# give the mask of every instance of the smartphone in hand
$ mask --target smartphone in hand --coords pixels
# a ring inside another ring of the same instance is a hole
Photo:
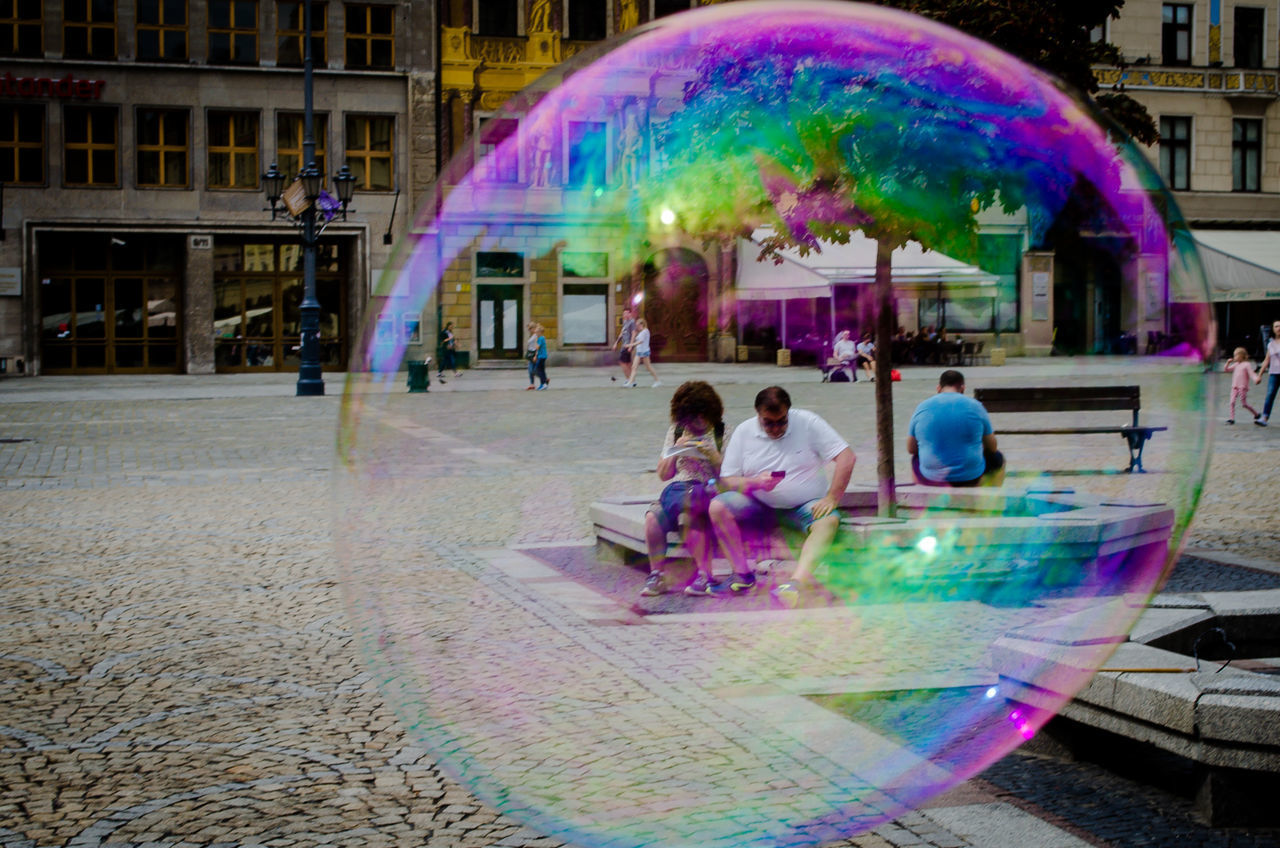
[[[776,470],[771,472],[771,476],[775,478],[780,478],[785,477],[785,470]]]

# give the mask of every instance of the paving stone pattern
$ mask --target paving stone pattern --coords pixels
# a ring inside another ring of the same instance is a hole
[[[234,381],[209,378],[48,378],[0,383],[0,494],[4,524],[0,569],[0,846],[353,845],[501,846],[539,848],[564,844],[499,813],[452,779],[398,717],[378,687],[389,653],[370,652],[369,620],[351,616],[331,528],[340,526],[351,495],[340,462],[339,397],[293,398],[291,383],[276,376]],[[390,588],[416,589],[414,562],[447,558],[461,583],[492,572],[491,559],[521,546],[583,541],[590,535],[585,506],[603,493],[653,490],[654,453],[665,422],[669,388],[623,390],[600,368],[553,371],[553,391],[525,394],[522,372],[468,375],[423,395],[389,396],[368,426],[382,459],[415,465],[413,478],[431,485],[404,489],[404,511],[372,528]],[[1189,545],[1255,566],[1280,561],[1280,530],[1267,495],[1277,466],[1270,430],[1238,427],[1216,436],[1215,459]],[[834,417],[859,408],[857,480],[874,477],[874,453],[868,432],[871,386],[820,386],[808,371],[736,366],[665,366],[664,384],[699,375],[723,389],[730,421],[747,417],[755,390],[780,378],[797,382],[797,403]],[[783,655],[751,654],[736,668],[708,658],[648,678],[657,693],[680,691],[682,673],[698,676],[706,710],[722,710],[712,694],[770,675],[822,676],[833,646],[798,628]],[[565,651],[620,679],[645,675],[643,666],[609,669],[644,649],[636,628],[592,628],[608,650],[588,652],[580,632],[560,622],[546,648],[560,659]],[[975,845],[930,818],[926,809],[838,845]],[[491,597],[512,628],[562,615],[574,603],[497,582]],[[908,634],[895,658],[869,659],[859,672],[897,675],[980,658],[932,656]],[[896,413],[901,427],[936,375],[909,375]],[[754,626],[745,620],[701,625],[701,637],[749,641]],[[705,733],[706,721],[686,715],[678,726],[653,732]],[[339,551],[362,551],[367,540],[354,531],[337,540]],[[513,749],[510,774],[533,773]],[[656,705],[638,701],[616,706],[641,712]]]

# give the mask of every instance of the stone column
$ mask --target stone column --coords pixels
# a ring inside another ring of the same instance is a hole
[[[186,374],[210,374],[216,372],[214,330],[214,285],[213,238],[210,234],[189,234],[187,238],[185,271],[182,282],[183,326],[183,344]]]
[[[1021,318],[1024,354],[1028,356],[1048,356],[1052,352],[1054,320],[1053,304],[1054,282],[1054,253],[1029,251],[1024,253],[1022,265]]]

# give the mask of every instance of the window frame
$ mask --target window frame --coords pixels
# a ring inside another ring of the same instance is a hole
[[[303,67],[305,63],[305,27],[303,19],[304,0],[276,0],[276,64],[280,67]],[[312,4],[312,59],[314,67],[324,68],[328,67],[328,0],[315,0]],[[286,41],[295,42],[299,57],[297,63],[281,61],[282,46]],[[281,10],[287,6],[296,7],[298,15],[297,30],[284,27],[285,16]]]
[[[86,21],[69,21],[70,10],[69,3],[63,2],[63,57],[71,59],[92,60],[115,60],[118,55],[118,11],[116,3],[110,4],[111,18],[109,23],[99,22],[93,19],[95,6],[93,0],[82,0],[86,13]],[[111,44],[109,55],[103,56],[95,55],[93,49],[93,36],[96,30],[109,29]],[[74,29],[84,29],[86,49],[83,55],[73,55],[68,49],[68,33]]]
[[[189,190],[192,186],[192,137],[191,110],[178,108],[155,106],[137,106],[135,110],[135,186],[140,189],[168,189]],[[166,157],[180,150],[185,159],[184,180],[183,184],[171,184],[164,181]],[[144,114],[155,112],[161,117],[160,142],[153,144],[148,144],[141,141],[141,125]],[[142,167],[141,156],[145,153],[156,153],[159,157],[159,170],[161,181],[157,183],[146,183],[142,181]],[[170,117],[182,118],[185,143],[180,148],[171,146],[164,141],[165,129]]]
[[[183,12],[183,22],[179,25],[168,22],[165,15],[166,5],[165,0],[140,0],[135,13],[135,59],[144,62],[186,62],[190,55],[190,37],[189,28],[190,14],[189,3],[184,0],[181,4]],[[154,57],[143,57],[138,48],[142,41],[141,33],[154,31],[157,36],[158,55]],[[155,2],[159,23],[142,23],[141,4],[147,2]],[[182,56],[169,56],[166,49],[168,41],[167,36],[172,33],[181,33]]]
[[[356,191],[380,192],[393,192],[396,182],[396,118],[395,114],[355,112],[344,113],[343,128],[343,148],[345,160],[353,175],[357,176]],[[370,144],[371,129],[375,121],[390,121],[390,131],[388,135],[390,148],[387,152],[375,151],[369,146],[358,148],[352,146],[351,125],[352,120],[365,122],[365,136],[363,140],[366,145]],[[371,160],[387,159],[390,185],[383,187],[372,187],[369,180]]]
[[[275,151],[275,163],[288,180],[296,177],[304,165],[303,158],[303,143],[305,135],[305,113],[288,110],[280,110],[276,114]],[[327,187],[328,183],[327,156],[327,140],[329,125],[327,112],[313,112],[313,128],[316,144],[316,165],[322,176],[322,186]],[[298,143],[296,148],[282,146],[282,132],[291,122],[297,120]],[[292,156],[296,155],[298,164],[296,170],[285,166],[285,154]]]
[[[42,187],[48,186],[48,154],[49,136],[47,111],[44,104],[18,103],[4,103],[2,108],[12,110],[12,141],[0,141],[0,156],[12,162],[13,169],[12,178],[2,180],[6,186]],[[39,150],[40,174],[38,179],[19,179],[22,161],[23,150]],[[21,117],[24,113],[31,116],[38,122],[41,137],[39,142],[22,141]]]
[[[1266,58],[1266,8],[1254,6],[1236,6],[1233,10],[1233,66],[1238,68],[1254,70],[1263,68]],[[1241,62],[1241,40],[1242,31],[1240,23],[1242,11],[1260,14],[1260,19],[1256,28],[1249,31],[1254,38],[1254,46],[1257,52],[1256,62]]]
[[[608,35],[608,8],[605,0],[566,0],[564,12],[565,18],[566,39],[591,41],[607,39]],[[590,20],[593,23],[597,23],[595,17],[599,17],[600,36],[583,35],[574,24]],[[585,8],[589,12],[581,12]]]
[[[209,65],[255,65],[259,63],[261,51],[259,22],[260,18],[259,0],[210,0],[208,4],[209,20],[206,31],[206,57]],[[225,27],[215,26],[212,22],[213,14],[212,10],[215,3],[226,3],[229,11],[229,25]],[[214,35],[228,35],[228,45],[229,57],[224,60],[214,59]],[[239,36],[248,36],[252,38],[253,46],[253,59],[240,58],[237,45]],[[253,3],[253,16],[250,24],[238,23],[236,11],[243,3]]]
[[[1160,127],[1159,156],[1159,172],[1172,191],[1190,191],[1192,165],[1192,146],[1194,123],[1191,116],[1173,115],[1163,115],[1159,117]],[[1173,126],[1177,126],[1184,126],[1186,132],[1185,137],[1176,137],[1171,134]],[[1178,180],[1179,172],[1177,157],[1178,153],[1182,154],[1184,180]],[[1166,122],[1170,122],[1170,131],[1166,131]]]
[[[473,137],[475,146],[476,161],[486,163],[478,175],[483,182],[499,185],[521,185],[524,174],[522,151],[522,122],[514,115],[476,114]],[[496,144],[487,143],[484,138],[484,131],[488,121],[509,121],[515,124],[514,129],[508,133]],[[514,136],[516,149],[501,159],[490,155],[500,145]]]
[[[21,0],[13,0],[13,15],[6,18],[0,18],[0,30],[9,27],[11,33],[13,49],[0,55],[6,58],[44,58],[44,21],[43,16],[44,6],[43,2],[36,2],[37,18],[21,17]],[[32,39],[31,31],[34,27],[34,44],[30,44],[27,50],[22,49],[22,45]],[[27,37],[26,42],[22,37],[25,33]]]
[[[1257,193],[1261,191],[1264,134],[1263,118],[1232,118],[1232,192]],[[1247,135],[1246,128],[1253,128],[1256,134],[1254,138],[1238,137]],[[1252,187],[1249,179],[1252,175]]]
[[[205,116],[206,133],[205,137],[206,153],[206,188],[210,190],[255,190],[259,190],[261,183],[261,137],[262,129],[261,114],[258,110],[244,109],[207,109]],[[237,133],[236,118],[252,117],[254,142],[252,148],[237,143]],[[253,164],[249,171],[253,176],[253,184],[239,184],[235,183],[238,161],[245,156],[252,156]],[[217,184],[213,182],[215,170],[214,156],[227,156],[227,172],[230,184]],[[214,144],[213,133],[216,121],[227,119],[227,145]]]
[[[608,275],[613,259],[607,251],[597,250],[562,250],[558,255],[559,275],[558,308],[560,343],[568,347],[595,348],[609,345],[610,334],[613,328],[612,310],[614,305],[612,295],[615,281]],[[599,329],[601,333],[600,340],[583,341],[569,339],[568,334],[570,326],[566,319],[565,300],[572,296],[588,296],[600,298],[603,302],[603,323]],[[571,257],[580,256],[593,257],[596,262],[602,262],[602,274],[580,274],[574,272]]]
[[[612,154],[609,122],[602,120],[569,120],[565,122],[564,135],[564,181],[566,187],[577,189],[589,186],[606,187],[610,184],[609,180],[612,164]],[[600,126],[603,137],[602,147],[603,161],[599,166],[599,173],[590,176],[600,176],[598,182],[575,178],[580,168],[575,168],[578,153],[582,146],[582,140],[574,142],[573,127],[579,124]]]
[[[1194,4],[1163,3],[1161,7],[1161,38],[1162,50],[1161,63],[1166,66],[1188,66],[1192,64],[1194,49]],[[1179,38],[1180,34],[1185,34],[1186,44],[1186,54],[1184,58],[1179,55]],[[1178,20],[1179,12],[1185,12],[1187,20],[1183,22]]]
[[[396,66],[396,7],[390,4],[349,2],[344,4],[344,68],[352,70],[364,70],[377,71],[394,70]],[[372,32],[373,12],[379,9],[384,10],[389,14],[390,32]],[[373,64],[373,54],[374,42],[384,42],[388,45],[390,56],[387,64]],[[364,31],[353,33],[351,25],[351,13],[358,10],[364,11]],[[352,59],[352,43],[363,43],[365,63],[354,63]]]
[[[74,104],[63,104],[63,186],[74,188],[119,188],[121,184],[120,149],[120,110],[118,106],[89,106]],[[94,153],[107,149],[112,150],[114,174],[112,181],[94,180]],[[67,134],[70,115],[83,112],[86,120],[86,140],[82,142],[71,141]],[[74,182],[68,176],[72,170],[68,156],[74,152],[83,152],[85,157],[85,168],[88,178],[86,182]],[[94,129],[97,124],[94,118],[103,115],[109,115],[111,124],[113,139],[109,145],[94,139]]]

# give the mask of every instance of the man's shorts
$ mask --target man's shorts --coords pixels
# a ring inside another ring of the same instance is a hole
[[[663,489],[658,502],[651,504],[647,511],[653,513],[664,533],[669,533],[677,530],[679,525],[679,516],[688,509],[691,519],[705,518],[711,498],[707,492],[706,483],[695,481],[676,481],[669,484]]]
[[[768,505],[752,496],[738,492],[724,492],[714,499],[728,508],[739,525],[755,528],[764,532],[771,531],[780,524],[794,528],[807,533],[814,522],[813,509],[820,499],[815,499],[792,508],[776,508]],[[839,516],[838,510],[834,510],[832,514]]]
[[[982,485],[983,480],[993,473],[1005,467],[1003,454],[999,451],[992,452],[984,451],[985,468],[981,476],[972,480],[964,481],[953,481],[937,482],[924,477],[920,467],[919,454],[912,456],[912,469],[917,482],[922,485],[953,487],[976,487]]]
[[[627,363],[631,362],[632,356],[630,350],[624,349],[620,352],[619,361],[623,363]]]

